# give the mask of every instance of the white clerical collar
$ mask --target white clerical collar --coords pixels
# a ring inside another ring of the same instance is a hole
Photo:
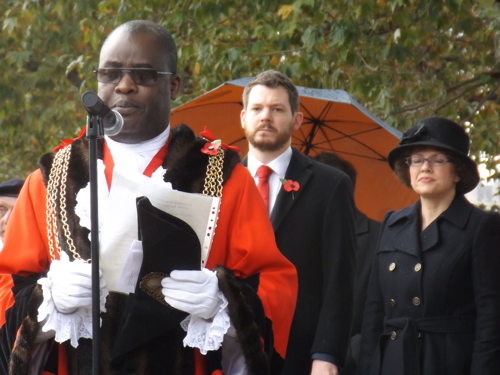
[[[141,142],[133,144],[121,143],[113,140],[109,137],[105,135],[105,140],[112,155],[114,164],[127,166],[131,169],[134,165],[137,171],[142,173],[154,156],[167,141],[170,133],[170,125],[165,130],[154,138]]]
[[[105,140],[110,150],[113,152],[113,150],[119,149],[123,150],[127,152],[134,152],[139,153],[148,152],[154,150],[158,151],[165,143],[169,135],[170,131],[170,124],[165,130],[154,138],[137,143],[131,144],[126,143],[122,143],[112,140],[109,136],[105,135]]]

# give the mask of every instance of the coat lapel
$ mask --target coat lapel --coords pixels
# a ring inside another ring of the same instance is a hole
[[[440,236],[440,229],[443,221],[448,221],[453,225],[461,229],[465,228],[472,211],[472,207],[465,199],[462,195],[457,195],[448,208],[430,225],[422,232],[421,241],[422,252],[430,250],[436,246],[439,242]]]
[[[390,236],[385,236],[383,237],[379,251],[387,250],[392,251],[397,250],[420,258],[419,219],[420,203],[418,202],[413,205],[406,208],[400,211],[395,212],[388,218],[387,223],[388,227],[393,229],[390,232]]]
[[[299,190],[294,192],[288,192],[281,188],[270,216],[274,230],[276,231],[286,215],[289,211],[300,198],[306,188],[306,186],[312,175],[312,169],[313,163],[309,158],[301,154],[296,149],[292,148],[292,156],[284,178],[299,182],[300,186]]]
[[[433,248],[439,241],[439,235],[438,224],[437,220],[436,220],[428,226],[425,230],[421,232],[421,248],[423,252],[427,251]]]

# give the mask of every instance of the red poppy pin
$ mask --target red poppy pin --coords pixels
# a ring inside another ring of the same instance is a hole
[[[234,146],[230,146],[222,143],[221,139],[217,139],[217,137],[205,126],[204,130],[199,135],[204,138],[208,141],[201,150],[201,152],[210,155],[217,155],[219,148],[225,150],[229,149],[239,153],[239,148]]]
[[[291,192],[292,194],[292,199],[294,199],[294,192],[297,192],[300,188],[300,183],[296,181],[288,179],[289,180],[287,180],[283,178],[280,180],[283,186],[283,189],[287,192]]]
[[[210,141],[205,143],[201,150],[202,153],[209,155],[217,155],[218,151],[222,144],[221,140],[219,139],[218,139],[210,142]]]

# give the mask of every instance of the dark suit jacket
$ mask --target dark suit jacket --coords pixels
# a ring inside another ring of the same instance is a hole
[[[351,333],[350,350],[346,362],[346,366],[342,375],[352,375],[356,374],[356,366],[359,359],[359,353],[361,337],[361,331],[365,301],[369,282],[369,277],[374,255],[375,255],[378,234],[380,226],[380,222],[371,219],[357,209],[355,215],[356,239],[356,270],[354,290],[354,296],[353,313]]]
[[[388,213],[383,223],[371,274],[364,316],[360,361],[360,374],[423,374],[427,375],[466,374],[500,374],[500,215],[483,211],[471,205],[462,195],[457,195],[447,210],[424,230],[420,231],[420,202],[402,210]]]
[[[357,209],[355,216],[356,244],[356,270],[354,296],[354,307],[352,325],[352,334],[361,334],[361,329],[364,309],[364,305],[366,297],[370,271],[377,243],[377,239],[380,226],[380,222],[371,219]]]
[[[271,217],[278,247],[281,251],[297,268],[299,284],[297,304],[290,335],[283,373],[287,375],[308,375],[312,353],[322,353],[334,358],[336,364],[342,366],[349,340],[349,332],[352,314],[352,297],[355,256],[353,188],[349,178],[340,170],[312,160],[293,149],[291,160],[286,172],[285,178],[300,182],[300,189],[295,192],[286,192],[283,188],[279,193]]]

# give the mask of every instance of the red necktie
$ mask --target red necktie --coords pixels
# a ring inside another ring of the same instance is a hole
[[[258,182],[257,187],[264,201],[267,208],[269,208],[269,177],[273,172],[273,170],[269,167],[265,165],[261,165],[257,170],[257,172]]]

